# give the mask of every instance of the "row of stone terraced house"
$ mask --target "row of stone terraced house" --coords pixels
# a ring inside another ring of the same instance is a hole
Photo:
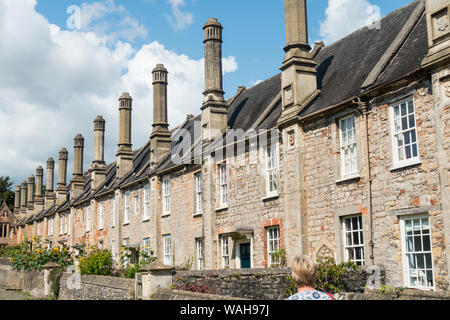
[[[19,218],[17,240],[38,236],[52,246],[75,247],[82,244],[95,244],[111,249],[117,259],[121,248],[152,248],[161,263],[178,267],[193,258],[193,269],[248,268],[275,267],[281,262],[275,253],[284,248],[289,263],[295,255],[303,253],[316,257],[331,256],[339,262],[350,260],[360,265],[377,265],[384,268],[388,285],[443,290],[449,286],[450,212],[448,177],[450,145],[450,47],[449,6],[446,0],[418,0],[391,13],[373,25],[367,26],[328,46],[318,42],[312,50],[308,44],[306,0],[285,0],[286,40],[285,57],[279,74],[250,88],[240,87],[232,98],[225,100],[222,88],[222,25],[215,19],[209,19],[204,28],[205,66],[205,97],[199,116],[188,116],[185,122],[169,132],[167,101],[168,71],[160,64],[153,71],[153,131],[148,143],[139,149],[132,151],[131,132],[132,98],[126,93],[119,98],[120,134],[116,161],[106,165],[103,157],[105,120],[99,116],[94,122],[95,149],[93,162],[87,172],[83,171],[83,136],[75,136],[73,180],[66,184],[68,151],[60,150],[57,187],[54,191],[54,160],[47,161],[45,195],[41,192],[43,181],[43,167],[16,189],[15,213]]]

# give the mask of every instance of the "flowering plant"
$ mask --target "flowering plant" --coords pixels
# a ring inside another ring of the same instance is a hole
[[[43,248],[40,242],[40,239],[33,237],[33,242],[31,246],[25,241],[15,250],[10,252],[10,261],[14,270],[20,270],[23,268],[28,271],[41,270],[48,263],[52,262],[62,266],[68,266],[73,264],[73,258],[66,248],[59,249],[58,247],[51,249],[47,249]]]

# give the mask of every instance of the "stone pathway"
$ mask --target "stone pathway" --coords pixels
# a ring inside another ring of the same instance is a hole
[[[7,290],[2,287],[0,287],[0,300],[33,300],[33,298],[28,294],[24,292],[15,290]]]

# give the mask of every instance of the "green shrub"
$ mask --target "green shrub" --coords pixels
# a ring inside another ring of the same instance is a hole
[[[14,270],[21,270],[22,268],[27,271],[42,270],[45,265],[51,262],[55,263],[61,266],[68,266],[73,264],[73,258],[66,248],[59,249],[57,246],[51,250],[45,249],[41,246],[39,239],[33,238],[33,246],[32,248],[25,242],[10,252],[10,261]]]
[[[122,276],[125,278],[134,279],[137,273],[139,273],[140,269],[140,268],[139,264],[130,264],[122,270]]]
[[[328,258],[319,258],[317,262],[316,281],[314,286],[316,290],[331,293],[336,293],[340,292],[344,289],[344,285],[343,280],[344,276],[349,273],[359,269],[360,267],[355,264],[351,262],[342,263],[338,265],[336,265],[335,259],[326,257]],[[289,297],[296,293],[297,293],[297,287],[290,275],[286,279],[287,286],[285,296]]]
[[[91,252],[87,254],[89,255],[79,257],[79,265],[81,274],[111,276],[113,272],[114,267],[114,263],[111,252],[105,249],[101,250],[95,249]]]
[[[321,258],[316,261],[318,262],[316,283],[315,285],[316,289],[325,292],[334,293],[341,292],[344,288],[344,284],[342,280],[344,276],[348,273],[360,268],[356,264],[349,262],[343,263],[336,265],[335,259],[326,257],[328,258]]]
[[[15,251],[20,249],[22,247],[20,246],[7,246],[9,247],[4,247],[0,248],[0,257],[11,257],[12,253]]]

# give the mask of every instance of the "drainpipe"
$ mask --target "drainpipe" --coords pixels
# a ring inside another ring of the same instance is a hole
[[[368,102],[360,100],[362,99],[358,97],[357,103],[362,113],[364,122],[364,131],[366,147],[365,149],[366,155],[366,169],[367,167],[366,173],[367,199],[368,203],[367,204],[368,208],[369,224],[369,239],[370,259],[371,265],[374,265],[374,253],[373,230],[373,223],[372,200],[372,180],[370,166],[369,136],[368,123],[368,116],[369,112],[368,107]]]

